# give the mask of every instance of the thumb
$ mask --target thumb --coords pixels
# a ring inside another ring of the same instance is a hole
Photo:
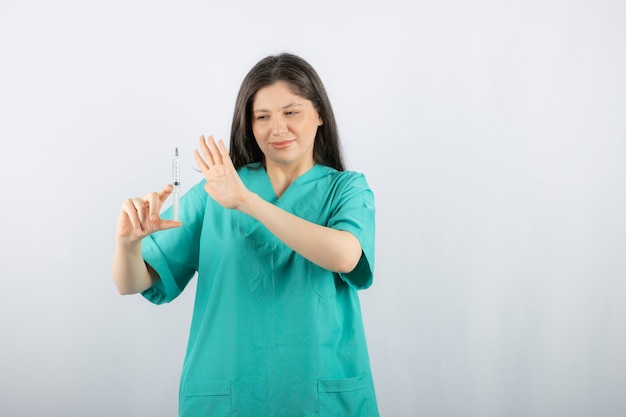
[[[182,226],[182,222],[177,220],[161,220],[158,225],[158,229],[161,230],[167,230],[177,228]]]

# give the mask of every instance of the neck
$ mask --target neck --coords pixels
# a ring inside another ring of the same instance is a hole
[[[316,164],[313,160],[306,163],[284,165],[273,162],[266,159],[265,164],[265,168],[275,193],[277,197],[280,197],[285,191],[296,179],[309,170]]]

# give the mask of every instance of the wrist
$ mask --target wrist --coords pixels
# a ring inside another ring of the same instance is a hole
[[[250,215],[254,212],[254,207],[257,199],[260,198],[258,195],[252,192],[248,191],[246,194],[245,199],[237,206],[237,210],[243,213]]]
[[[141,252],[142,246],[142,239],[133,239],[126,237],[117,236],[116,241],[117,247],[122,250],[128,252]]]

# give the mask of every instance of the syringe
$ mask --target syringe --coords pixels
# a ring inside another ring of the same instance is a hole
[[[178,149],[176,146],[175,151],[175,155],[172,161],[173,179],[173,188],[174,186],[173,195],[173,220],[179,220],[179,209],[180,187],[180,179],[179,164]]]

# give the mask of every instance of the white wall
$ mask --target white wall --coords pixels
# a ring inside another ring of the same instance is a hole
[[[175,145],[182,149],[184,189],[201,179],[190,167],[198,135],[211,133],[227,139],[236,92],[247,69],[267,54],[288,50],[304,57],[317,68],[333,100],[350,169],[365,172],[378,200],[376,284],[361,296],[382,416],[626,416],[626,261],[626,25],[626,5],[619,1],[372,1],[261,2],[191,1],[1,1],[0,6],[0,176],[2,183],[0,257],[0,414],[10,416],[175,416],[178,382],[192,309],[193,287],[170,305],[155,307],[137,296],[119,297],[109,276],[117,212],[123,199],[159,188],[170,180],[170,159]]]

